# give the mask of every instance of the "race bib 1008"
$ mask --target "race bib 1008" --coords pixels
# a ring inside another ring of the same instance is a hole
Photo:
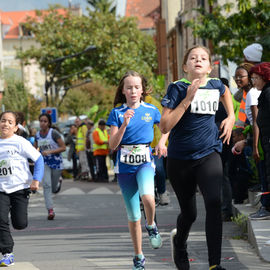
[[[218,109],[220,95],[218,89],[198,89],[192,102],[191,103],[191,111],[192,113],[203,114],[208,114],[215,115],[215,114]]]
[[[130,165],[140,165],[144,163],[149,162],[151,161],[150,156],[149,146],[147,145],[123,145],[121,146],[120,155],[120,162]]]

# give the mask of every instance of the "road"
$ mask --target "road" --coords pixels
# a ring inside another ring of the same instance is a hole
[[[47,214],[44,205],[43,196],[39,193],[32,195],[29,207],[29,227],[22,231],[12,231],[15,243],[15,265],[10,269],[17,270],[47,270],[96,269],[103,270],[132,269],[132,261],[133,251],[129,235],[125,211],[121,194],[116,183],[90,183],[68,180],[64,180],[63,187],[60,193],[54,196],[56,216],[55,220],[49,222],[46,218]],[[146,270],[175,269],[171,259],[170,246],[170,232],[175,226],[176,217],[179,210],[176,199],[169,185],[168,188],[171,192],[171,204],[167,206],[160,206],[156,209],[159,228],[163,241],[163,247],[157,251],[150,248],[145,230],[143,234],[143,250],[146,257]],[[270,264],[262,262],[247,241],[241,240],[236,240],[240,234],[239,228],[233,222],[225,222],[224,228],[222,264],[227,270],[270,269]],[[188,249],[191,261],[191,270],[208,270],[204,225],[204,209],[201,197],[198,193],[198,217],[192,228],[188,242]]]

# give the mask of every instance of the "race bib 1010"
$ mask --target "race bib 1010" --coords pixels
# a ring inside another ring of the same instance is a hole
[[[220,94],[218,89],[198,89],[191,104],[191,111],[192,113],[203,114],[208,114],[215,115],[215,114],[218,109]]]

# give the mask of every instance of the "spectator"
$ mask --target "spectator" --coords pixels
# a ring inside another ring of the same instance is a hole
[[[92,135],[94,144],[93,145],[93,153],[95,158],[97,171],[97,181],[100,182],[107,182],[109,181],[107,165],[106,164],[106,158],[109,153],[109,145],[108,147],[109,137],[106,128],[106,123],[104,120],[100,120],[98,124],[98,127],[94,130]]]
[[[67,157],[69,161],[72,160],[73,167],[72,171],[73,173],[73,177],[74,181],[75,181],[78,174],[78,168],[77,163],[78,157],[76,153],[76,142],[77,128],[75,124],[72,124],[70,127],[69,133],[66,138],[65,140],[65,144],[68,145],[69,145],[68,157]]]
[[[82,180],[89,180],[89,169],[87,157],[86,152],[86,141],[87,127],[85,123],[79,118],[81,117],[77,117],[75,121],[75,124],[77,128],[77,134],[76,147],[76,151],[79,157],[80,167],[81,165],[81,173],[79,178]]]
[[[166,162],[166,157],[162,156],[158,157],[157,153],[154,153],[153,155],[156,167],[155,172],[155,183],[160,200],[160,205],[168,205],[170,202],[170,198],[168,193],[166,189],[166,176],[167,178],[165,166]],[[161,133],[160,130],[156,124],[154,127],[154,138],[150,145],[152,149],[155,149],[161,137]],[[159,102],[149,95],[148,94],[145,98],[145,102],[155,105],[159,110],[161,114],[162,111],[162,107]]]
[[[86,123],[87,127],[86,144],[86,151],[88,162],[89,167],[92,179],[93,180],[95,181],[97,177],[96,172],[96,167],[93,152],[93,139],[92,135],[94,126],[94,122],[90,120],[87,120]]]

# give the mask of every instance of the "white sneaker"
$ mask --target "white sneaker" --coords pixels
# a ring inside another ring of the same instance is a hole
[[[159,194],[160,200],[160,205],[168,205],[170,203],[170,199],[167,191],[163,192],[165,193]]]

